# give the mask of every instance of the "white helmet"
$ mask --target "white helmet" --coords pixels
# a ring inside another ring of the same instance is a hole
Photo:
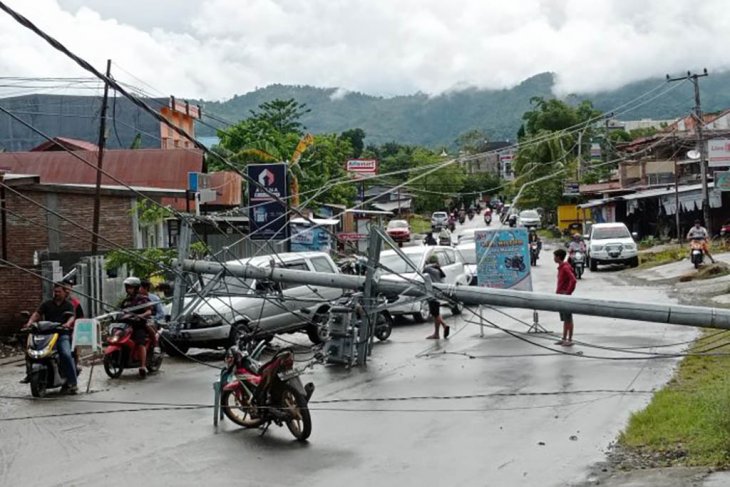
[[[130,286],[138,288],[140,287],[141,283],[140,279],[136,277],[132,276],[129,276],[131,277],[127,277],[123,282],[123,284],[126,288],[126,286]]]

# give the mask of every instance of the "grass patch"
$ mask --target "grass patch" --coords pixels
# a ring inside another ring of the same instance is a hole
[[[717,263],[702,265],[697,271],[684,275],[679,278],[679,282],[686,282],[698,280],[712,279],[730,274],[730,266],[729,266],[723,262],[715,262]]]
[[[431,231],[431,220],[419,215],[413,215],[409,221],[410,226],[413,233],[427,233]]]
[[[684,358],[668,385],[656,394],[647,408],[632,415],[626,431],[619,436],[619,445],[640,456],[650,456],[664,466],[703,466],[725,468],[730,467],[730,356],[692,356]],[[730,352],[730,334],[712,330],[704,333],[690,349],[695,352]]]
[[[674,247],[654,252],[641,252],[639,255],[640,268],[649,268],[683,260],[688,257],[688,249],[683,246]]]

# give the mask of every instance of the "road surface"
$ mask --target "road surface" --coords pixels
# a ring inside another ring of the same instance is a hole
[[[432,325],[402,321],[387,342],[377,343],[365,370],[347,370],[334,366],[317,366],[305,374],[317,387],[312,401],[313,433],[308,444],[297,444],[286,429],[273,426],[265,436],[226,423],[214,431],[211,409],[168,410],[103,413],[109,411],[158,407],[135,403],[209,404],[222,353],[198,351],[196,357],[209,366],[182,359],[166,359],[161,372],[141,382],[132,371],[118,380],[109,380],[96,368],[90,394],[30,402],[28,387],[16,383],[23,375],[22,367],[0,366],[0,486],[192,485],[234,483],[250,486],[484,486],[561,486],[586,481],[591,468],[624,426],[631,412],[645,407],[651,396],[649,392],[668,381],[676,359],[623,360],[637,354],[595,347],[644,347],[633,352],[673,352],[685,346],[653,347],[692,340],[697,331],[692,328],[576,316],[576,340],[586,342],[567,350],[555,345],[552,334],[512,335],[486,326],[482,337],[475,308],[456,318],[444,313],[453,330],[449,340],[426,340]],[[630,287],[615,270],[586,274],[575,293],[582,296],[670,303],[662,287]],[[557,273],[547,246],[533,274],[535,291],[553,292]],[[483,310],[484,318],[513,332],[526,332],[527,325],[494,310]],[[551,331],[560,331],[557,313],[541,313],[540,322]],[[528,324],[532,322],[532,311],[504,309],[506,313]],[[284,337],[307,344],[303,335]],[[81,377],[88,380],[88,368]]]

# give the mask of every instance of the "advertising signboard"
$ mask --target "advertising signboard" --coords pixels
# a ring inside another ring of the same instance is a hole
[[[715,172],[714,177],[714,186],[716,190],[723,191],[730,191],[730,171],[724,171],[720,172]]]
[[[578,182],[570,181],[566,181],[562,184],[564,185],[563,194],[565,196],[575,196],[580,195],[580,186]]]
[[[354,173],[355,175],[359,175],[364,176],[377,174],[378,170],[378,161],[374,159],[351,159],[346,162],[346,168],[347,172]]]
[[[286,204],[279,202],[276,198],[286,201],[288,196],[287,167],[286,163],[276,163],[272,164],[250,164],[245,168],[249,180],[247,196],[250,238],[254,240],[283,239],[288,238],[288,214]]]
[[[712,139],[707,141],[708,147],[708,163],[709,167],[721,167],[730,166],[730,139]]]
[[[485,287],[531,291],[532,287],[527,228],[511,228],[509,229],[491,229],[476,231],[475,236],[477,275],[479,286]]]

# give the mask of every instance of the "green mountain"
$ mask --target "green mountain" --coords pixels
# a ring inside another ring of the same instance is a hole
[[[312,109],[302,120],[307,129],[314,133],[338,133],[351,128],[365,129],[368,144],[378,144],[391,141],[435,147],[451,146],[459,135],[472,129],[480,129],[487,133],[490,140],[514,140],[524,112],[530,109],[530,99],[535,96],[551,97],[555,79],[550,72],[531,77],[512,89],[497,90],[465,89],[432,96],[419,93],[412,95],[386,98],[328,88],[305,86],[273,85],[221,102],[200,102],[206,114],[232,123],[249,116],[250,111],[266,101],[293,98]],[[664,79],[650,79],[627,85],[617,90],[567,97],[568,101],[590,100],[602,111],[615,111],[616,118],[630,120],[645,118],[668,119],[685,115],[694,107],[692,85],[688,83],[667,84]],[[730,91],[723,88],[730,83],[730,72],[715,74],[700,80],[704,112],[718,111],[730,106]],[[206,124],[199,128],[199,135],[214,135],[214,126],[224,126],[218,121],[205,118]],[[627,104],[622,110],[615,109]]]

